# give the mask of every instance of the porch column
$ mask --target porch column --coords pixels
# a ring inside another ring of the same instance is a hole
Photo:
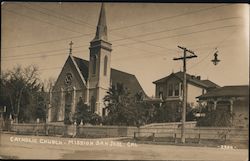
[[[183,97],[182,96],[181,83],[179,83],[179,97]]]
[[[212,101],[214,102],[214,110],[216,110],[217,104],[217,100]]]
[[[232,116],[233,112],[233,99],[230,99],[230,106],[231,120],[232,125],[233,123],[233,114]]]
[[[234,100],[230,99],[230,109],[231,115],[233,112],[233,101]]]

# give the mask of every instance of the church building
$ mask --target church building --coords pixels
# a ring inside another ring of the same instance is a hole
[[[105,10],[104,4],[102,4],[95,36],[93,40],[90,42],[89,53],[89,61],[73,56],[72,51],[72,42],[70,48],[69,55],[50,93],[50,101],[48,113],[48,122],[54,122],[63,121],[67,118],[72,117],[75,112],[77,103],[81,99],[88,105],[89,105],[92,112],[97,114],[101,116],[106,115],[105,105],[104,104],[103,99],[107,94],[108,89],[112,86],[116,86],[118,84],[123,84],[124,87],[128,89],[131,95],[132,96],[140,92],[144,95],[146,95],[142,88],[137,79],[134,75],[111,68],[110,64],[111,59],[112,45],[108,40],[107,28]]]

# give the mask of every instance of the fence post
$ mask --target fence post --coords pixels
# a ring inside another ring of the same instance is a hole
[[[201,134],[199,132],[198,137],[198,144],[202,143],[201,142]]]
[[[155,139],[155,133],[153,133],[152,138],[153,136],[152,140],[154,143]]]
[[[134,132],[134,139],[136,139],[136,132]]]
[[[174,133],[174,142],[177,143],[177,135],[178,134]]]

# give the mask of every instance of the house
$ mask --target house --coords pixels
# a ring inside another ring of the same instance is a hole
[[[154,83],[156,87],[155,96],[159,98],[161,98],[173,108],[174,107],[181,108],[182,106],[183,92],[183,72],[179,72],[175,73],[171,73],[171,74],[165,77],[160,79],[153,82]],[[201,77],[188,74],[186,74],[187,80],[187,102],[189,106],[194,107],[198,104],[196,98],[196,97],[206,93],[207,91],[211,91],[219,87],[219,85],[218,85],[213,82],[209,80],[201,80]]]
[[[230,111],[233,117],[231,118],[232,120],[232,124],[235,126],[240,126],[247,127],[249,126],[248,122],[249,116],[249,86],[247,85],[243,85],[239,86],[226,86],[218,88],[205,94],[201,95],[196,98],[198,98],[200,103],[205,103],[210,110],[214,110],[219,108],[222,109]]]
[[[107,26],[106,21],[105,8],[103,4],[102,4],[95,36],[93,40],[90,43],[89,52],[89,61],[73,56],[72,49],[72,43],[70,48],[69,55],[59,75],[53,88],[50,92],[50,101],[48,113],[48,122],[54,122],[63,121],[70,118],[74,113],[76,109],[77,102],[81,99],[90,106],[92,112],[102,116],[106,114],[106,111],[103,99],[107,93],[108,89],[112,86],[116,86],[118,83],[123,84],[125,88],[127,88],[132,95],[134,95],[138,92],[143,93],[141,94],[146,95],[135,75],[111,68],[110,65],[111,58],[112,44],[108,41]]]

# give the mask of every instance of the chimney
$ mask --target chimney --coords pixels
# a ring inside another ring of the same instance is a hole
[[[201,80],[201,76],[197,76],[197,79],[200,80]]]

